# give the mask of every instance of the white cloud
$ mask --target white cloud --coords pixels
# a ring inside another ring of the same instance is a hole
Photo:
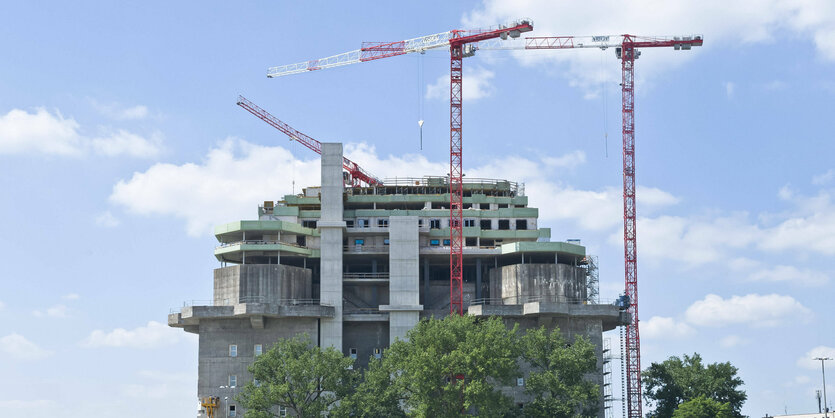
[[[63,318],[65,318],[68,316],[68,308],[62,304],[52,306],[44,311],[38,310],[33,311],[33,315],[37,317]]]
[[[69,300],[76,300],[80,299],[80,295],[76,293],[70,293],[62,296],[62,299]]]
[[[685,312],[686,319],[689,323],[699,326],[718,327],[736,324],[746,324],[757,327],[767,327],[780,325],[790,320],[806,321],[813,313],[799,302],[790,296],[773,294],[768,295],[750,294],[743,296],[736,296],[726,299],[714,294],[707,294],[704,299],[693,303]]]
[[[0,338],[0,353],[3,353],[15,359],[24,360],[34,360],[46,357],[52,354],[50,351],[43,349],[20,334],[14,333]]]
[[[545,165],[557,168],[566,168],[573,169],[585,163],[586,161],[586,155],[583,151],[577,150],[558,157],[543,157],[542,160]]]
[[[55,402],[51,400],[40,399],[38,400],[0,400],[0,409],[17,409],[31,412],[32,411],[38,411],[42,409],[53,405]]]
[[[835,359],[835,348],[826,346],[816,346],[802,356],[798,358],[796,362],[799,367],[812,370],[820,370],[821,366],[821,360],[813,360],[816,358],[826,358]],[[831,366],[835,360],[827,360],[827,366]]]
[[[495,77],[495,73],[482,67],[476,66],[472,68],[465,68],[463,74],[462,87],[463,97],[463,101],[474,101],[492,95],[494,88],[490,81]],[[435,83],[427,86],[425,98],[429,99],[436,99],[449,100],[450,94],[450,78],[448,74],[439,77]]]
[[[720,346],[724,348],[730,348],[742,345],[748,344],[750,341],[736,335],[728,335],[719,341]]]
[[[130,212],[143,215],[164,214],[185,219],[187,232],[194,237],[210,233],[214,224],[255,217],[254,205],[265,200],[279,200],[292,189],[291,181],[296,180],[296,192],[300,192],[302,187],[319,184],[320,168],[318,159],[299,161],[286,149],[279,147],[265,147],[234,139],[228,139],[211,149],[202,164],[188,163],[180,165],[165,163],[156,163],[144,172],[137,172],[128,180],[119,181],[114,187],[109,200],[127,208]]]
[[[125,155],[137,157],[153,157],[161,152],[161,138],[158,134],[148,139],[124,130],[118,130],[114,133],[107,133],[99,137],[91,138],[81,134],[81,126],[73,118],[64,118],[58,110],[53,114],[43,108],[37,108],[33,114],[23,110],[14,109],[5,115],[0,116],[0,154],[42,154],[68,156],[79,156],[91,153],[108,156]]]
[[[749,44],[770,42],[785,31],[814,42],[820,55],[829,60],[835,60],[835,3],[821,0],[800,1],[784,0],[742,0],[731,2],[719,0],[687,0],[671,2],[659,2],[652,0],[636,0],[625,8],[616,0],[585,2],[542,0],[523,0],[510,2],[499,0],[485,0],[483,4],[462,18],[462,26],[466,28],[479,28],[507,22],[526,16],[534,17],[534,31],[527,36],[576,35],[610,35],[628,33],[643,35],[676,35],[705,34],[705,45],[689,51],[646,50],[641,57],[639,76],[649,80],[661,72],[681,66],[705,49],[714,48],[741,48]],[[613,82],[618,79],[619,65],[615,62],[614,51],[580,50],[560,50],[556,51],[517,51],[516,56],[524,65],[539,66],[555,73],[564,74],[573,84],[589,89],[606,80]],[[601,70],[600,53],[606,54],[607,59]]]
[[[734,98],[735,92],[735,84],[732,82],[726,82],[725,85],[725,90],[726,96],[729,100],[730,99]]]
[[[154,321],[149,321],[147,325],[128,330],[121,328],[117,328],[109,332],[101,330],[94,330],[85,340],[81,342],[82,346],[90,348],[107,347],[121,347],[147,349],[156,348],[174,344],[180,341],[182,331],[177,329],[171,328],[164,324]]]
[[[95,218],[95,223],[96,225],[107,228],[112,228],[118,226],[120,223],[119,219],[114,216],[110,211],[105,211]]]
[[[825,172],[819,175],[815,175],[812,179],[812,184],[819,185],[827,184],[835,178],[835,169],[830,169]]]
[[[793,266],[781,265],[772,266],[756,271],[749,276],[749,279],[755,281],[778,282],[789,282],[812,286],[817,286],[826,284],[829,280],[828,275],[821,272],[805,269],[801,270]]]
[[[138,105],[126,107],[120,105],[116,103],[104,104],[92,99],[90,101],[94,108],[107,117],[118,120],[137,120],[146,118],[149,114],[148,108],[143,105]]]
[[[647,320],[640,322],[640,330],[641,336],[651,339],[662,339],[685,338],[693,335],[695,331],[691,326],[684,322],[678,321],[669,317],[654,316]]]

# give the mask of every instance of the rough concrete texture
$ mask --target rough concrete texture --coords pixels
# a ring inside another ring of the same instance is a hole
[[[323,347],[334,347],[338,349],[342,349],[342,323],[343,289],[342,283],[343,261],[342,235],[345,224],[343,220],[343,200],[344,186],[342,174],[342,167],[343,159],[341,143],[322,143],[321,173],[321,216],[318,226],[321,232],[321,250],[320,299],[322,303],[332,304],[335,308],[335,317],[321,320],[321,340]]]
[[[418,251],[418,218],[413,216],[392,216],[389,221],[389,235],[390,243],[389,266],[390,270],[389,289],[389,305],[379,306],[382,311],[390,311],[389,321],[390,325],[389,339],[393,343],[397,338],[406,340],[406,333],[416,325],[419,319],[419,313],[423,308],[419,303],[419,274]]]
[[[513,264],[490,270],[489,274],[491,298],[501,298],[505,304],[519,304],[528,301],[530,297],[538,297],[544,300],[562,302],[579,302],[586,299],[586,269],[565,264]]]
[[[375,348],[381,350],[389,346],[389,323],[380,321],[382,322],[363,322],[351,323],[349,327],[345,327],[343,334],[343,352],[350,355],[351,349],[356,349],[357,358],[355,363],[355,367],[364,368],[368,366],[369,358],[374,355]]]
[[[265,353],[279,338],[288,338],[307,333],[313,345],[317,344],[317,319],[298,318],[286,319],[277,319],[265,318],[263,329],[252,329],[249,319],[224,319],[220,320],[206,319],[201,322],[199,328],[198,397],[211,396],[229,397],[230,404],[235,405],[234,398],[246,383],[251,381],[252,377],[246,368],[254,361],[255,355],[254,348],[256,344],[261,344]],[[237,376],[237,384],[235,388],[219,388],[223,386],[229,386],[229,376]],[[230,357],[230,347],[233,344],[237,346],[237,357]],[[242,408],[238,407],[239,416],[244,416]]]
[[[312,279],[311,270],[298,267],[283,265],[266,265],[255,264],[251,265],[237,265],[214,269],[214,305],[229,305],[239,303],[277,303],[283,299],[312,299]]]

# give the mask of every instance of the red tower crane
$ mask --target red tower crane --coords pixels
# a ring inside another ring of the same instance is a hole
[[[292,140],[296,141],[315,152],[321,155],[321,143],[297,130],[275,117],[265,110],[259,107],[244,97],[240,95],[237,102],[238,105],[249,112],[285,134]],[[371,186],[384,184],[383,182],[375,177],[347,158],[343,156],[343,167],[350,175],[353,186],[359,186],[360,182]]]
[[[672,47],[676,50],[687,50],[704,43],[701,35],[677,37],[640,37],[629,34],[617,36],[596,36],[584,37],[564,36],[542,37],[527,37],[521,42],[480,44],[477,49],[526,49],[530,50],[547,49],[597,48],[606,49],[610,47],[615,48],[617,58],[621,60],[622,72],[622,126],[623,148],[623,183],[625,294],[629,301],[628,310],[632,318],[626,329],[626,352],[627,416],[631,418],[642,418],[640,348],[638,309],[636,226],[635,137],[634,102],[634,62],[640,55],[639,48],[662,47]]]
[[[531,19],[522,19],[512,23],[494,28],[479,30],[457,30],[396,42],[364,42],[361,49],[328,57],[269,69],[267,77],[275,77],[363,62],[415,52],[423,52],[429,49],[449,47],[451,60],[450,71],[450,170],[449,174],[450,214],[450,313],[463,315],[463,178],[462,163],[463,149],[462,126],[462,58],[474,55],[476,48],[472,44],[492,39],[518,38],[521,33],[531,31],[533,27]]]

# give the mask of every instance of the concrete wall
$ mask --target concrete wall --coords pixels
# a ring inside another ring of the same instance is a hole
[[[228,305],[245,302],[252,303],[276,303],[282,299],[309,299],[313,298],[311,270],[298,267],[283,265],[235,265],[214,269],[214,305]]]
[[[253,376],[246,369],[254,360],[254,344],[262,344],[265,353],[279,338],[288,338],[305,333],[310,337],[312,344],[317,344],[317,319],[301,318],[284,319],[264,318],[264,329],[253,329],[248,318],[242,319],[203,319],[199,326],[198,397],[218,396],[222,399],[228,396],[230,404],[236,404],[233,399],[240,391],[245,384],[251,381]],[[237,375],[237,388],[221,388],[219,386],[229,386],[229,375]],[[237,345],[238,357],[229,357],[229,344]],[[238,415],[243,417],[243,408],[238,406]],[[225,416],[222,410],[220,416]]]
[[[389,324],[386,322],[352,322],[343,330],[343,351],[347,356],[352,348],[357,349],[357,358],[355,364],[355,368],[364,368],[368,366],[369,359],[374,353],[375,348],[386,349],[389,345]]]
[[[526,296],[540,296],[546,300],[560,302],[577,302],[586,298],[586,269],[565,264],[514,264],[489,270],[490,290],[491,298],[501,298],[505,304],[516,304],[523,303]]]
[[[343,201],[344,187],[342,173],[342,143],[322,143],[321,178],[322,182],[321,195],[321,217],[318,224],[321,234],[320,242],[321,246],[320,298],[322,303],[328,303],[335,307],[335,318],[322,319],[321,325],[322,341],[322,347],[334,347],[338,349],[342,349],[342,309],[343,301],[342,286],[343,258],[342,237],[345,224],[343,220]]]
[[[419,319],[419,313],[423,308],[419,303],[419,275],[418,218],[414,216],[391,216],[389,222],[389,237],[390,243],[389,266],[390,271],[389,290],[389,305],[383,305],[380,309],[390,311],[389,321],[390,325],[389,337],[392,344],[397,338],[406,339],[406,333],[416,325]]]

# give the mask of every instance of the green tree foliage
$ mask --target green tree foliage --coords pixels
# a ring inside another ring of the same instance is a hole
[[[662,418],[672,417],[675,410],[681,404],[695,399],[701,396],[721,404],[727,403],[731,409],[732,416],[741,417],[741,408],[747,397],[744,391],[738,389],[744,382],[736,375],[738,370],[728,362],[711,364],[706,366],[702,365],[702,358],[697,352],[692,356],[684,355],[683,359],[673,356],[661,363],[654,363],[647,369],[643,371],[642,378],[645,390],[644,397],[649,404],[656,406],[651,416]]]
[[[246,418],[267,418],[277,416],[277,407],[281,406],[301,417],[318,417],[339,399],[349,392],[354,385],[355,373],[347,368],[353,364],[352,359],[331,347],[324,349],[311,345],[308,335],[302,335],[294,338],[279,340],[275,346],[255,360],[249,369],[258,383],[250,382],[244,388],[237,400],[247,409]]]
[[[331,411],[330,416],[337,417],[358,417],[362,418],[389,417],[395,418],[407,416],[399,405],[404,396],[395,383],[392,372],[384,365],[382,360],[371,359],[368,369],[364,370],[362,380],[358,385],[355,391],[341,400],[339,405]]]
[[[695,398],[679,405],[672,415],[673,418],[731,418],[735,416],[729,403],[721,403],[704,396],[699,396]]]
[[[544,327],[536,330],[529,330],[521,339],[523,359],[533,366],[526,383],[526,392],[534,397],[533,401],[525,406],[524,411],[525,416],[534,417],[596,417],[599,409],[599,386],[584,379],[585,375],[596,370],[596,358],[593,345],[584,337],[577,337],[570,346],[557,328],[549,333]]]
[[[404,402],[411,415],[422,417],[457,417],[474,411],[481,416],[502,416],[513,408],[512,400],[494,388],[495,384],[509,385],[520,374],[517,363],[516,328],[508,330],[500,319],[477,320],[471,316],[451,315],[442,319],[423,320],[408,333],[409,342],[398,340],[386,351],[383,362],[392,375],[395,388],[403,394]]]

